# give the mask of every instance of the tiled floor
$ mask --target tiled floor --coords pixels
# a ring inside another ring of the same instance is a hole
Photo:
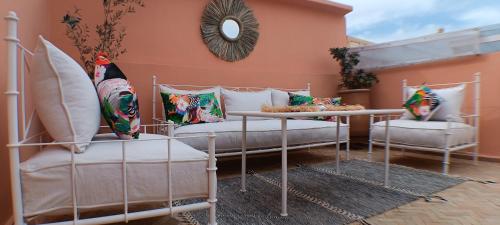
[[[422,200],[416,201],[368,219],[371,224],[395,224],[399,225],[422,224],[451,224],[455,225],[472,224],[500,224],[500,184],[482,184],[474,182],[467,182],[438,193],[449,201],[447,202],[426,202]],[[464,176],[484,180],[493,180],[500,181],[500,163],[482,162],[474,166],[470,160],[452,158],[450,170],[450,175]],[[405,152],[391,151],[391,163],[427,170],[441,172],[441,157]],[[335,148],[322,148],[320,149],[302,150],[289,153],[289,166],[293,167],[298,163],[313,163],[331,161],[335,161]],[[280,168],[281,162],[280,154],[272,154],[252,156],[248,159],[248,168],[258,171],[262,171]],[[218,167],[218,174],[219,178],[239,176],[240,168],[240,158],[219,158]],[[143,221],[136,224],[154,224],[162,225],[178,224],[172,220],[165,220],[150,222]],[[366,150],[356,150],[351,153],[352,158],[366,159]],[[377,161],[383,161],[383,150],[376,150],[372,158]]]

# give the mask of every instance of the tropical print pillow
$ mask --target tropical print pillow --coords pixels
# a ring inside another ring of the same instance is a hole
[[[326,105],[333,105],[340,106],[341,104],[341,97],[334,97],[332,98],[315,98],[313,99],[314,105],[318,105],[320,106],[320,110],[323,111],[327,108],[323,107]],[[326,116],[324,117],[317,117],[314,119],[319,120],[327,121],[336,122],[336,117],[332,116]]]
[[[291,106],[318,105],[341,105],[341,97],[325,98],[321,98],[290,93],[289,94],[289,105]]]
[[[442,103],[443,99],[433,92],[429,87],[425,86],[421,86],[415,93],[415,94],[410,97],[403,106],[414,116],[416,120],[426,121],[430,119],[434,113],[438,110]]]
[[[313,104],[316,105],[333,105],[340,106],[341,104],[341,97],[325,98],[315,98],[317,97],[313,98]]]
[[[162,91],[161,95],[164,106],[166,121],[172,121],[178,125],[184,125],[202,123],[206,123],[219,122],[223,121],[223,114],[219,103],[214,93],[194,94],[181,94],[163,93]]]
[[[300,106],[313,105],[314,103],[314,99],[312,96],[308,96],[291,93],[289,91],[289,105],[292,106]]]
[[[123,73],[115,64],[110,62],[107,58],[107,55],[103,53],[99,53],[96,60],[96,65],[94,73],[94,80],[101,106],[101,111],[104,118],[107,123],[116,135],[121,139],[138,139],[140,131],[140,120],[139,107],[137,95],[133,87],[132,87]]]
[[[341,105],[341,97],[325,98],[320,98],[289,93],[289,102],[291,106],[306,106],[310,105],[310,106],[314,105],[319,106],[321,111],[323,111],[327,108],[321,106],[330,105]],[[324,117],[314,117],[311,119],[327,121],[336,122],[336,117],[328,116]]]

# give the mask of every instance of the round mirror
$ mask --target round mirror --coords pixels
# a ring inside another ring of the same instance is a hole
[[[220,30],[224,37],[225,38],[230,41],[237,40],[240,35],[240,28],[239,24],[236,20],[232,19],[227,19],[222,22]]]

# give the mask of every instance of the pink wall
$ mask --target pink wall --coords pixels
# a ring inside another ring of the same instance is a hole
[[[343,13],[330,10],[329,6],[324,9],[315,8],[311,5],[298,4],[305,1],[295,1],[291,4],[284,1],[247,0],[247,5],[252,8],[260,24],[260,37],[253,53],[246,59],[233,63],[222,61],[211,54],[200,37],[200,18],[207,1],[191,0],[152,0],[146,2],[146,8],[139,8],[136,14],[126,18],[125,23],[128,30],[125,44],[129,52],[119,59],[118,63],[139,91],[143,121],[151,118],[151,82],[153,74],[157,75],[161,83],[175,84],[234,85],[244,86],[305,87],[307,82],[311,82],[314,95],[333,96],[336,92],[336,87],[338,67],[329,55],[328,48],[346,45],[345,24]],[[52,21],[58,21],[66,11],[76,5],[82,9],[83,18],[87,19],[92,14],[95,23],[102,11],[96,10],[100,0],[91,1],[61,1],[52,8]],[[61,48],[72,53],[76,57],[75,49],[64,35],[64,25],[54,22],[52,41]]]
[[[268,86],[290,88],[305,87],[309,81],[312,85],[314,95],[333,96],[336,92],[338,67],[331,58],[328,51],[329,47],[345,46],[347,42],[346,38],[344,14],[350,11],[349,7],[323,0],[247,0],[247,5],[252,8],[260,24],[260,37],[253,53],[247,58],[239,62],[231,63],[220,60],[211,54],[201,39],[199,26],[202,12],[209,0],[147,0],[145,8],[139,8],[137,13],[123,20],[128,30],[125,45],[129,52],[116,62],[124,71],[138,91],[140,98],[142,121],[149,121],[151,117],[151,80],[154,73],[162,83],[181,84],[227,85],[250,86]],[[60,23],[62,16],[76,5],[82,9],[83,18],[89,22],[91,28],[102,19],[101,0],[52,0],[48,1],[16,0],[2,0],[0,4],[0,15],[6,15],[7,10],[15,10],[21,19],[20,26],[21,41],[29,48],[34,48],[36,35],[41,34],[60,48],[78,59],[76,50],[64,35],[64,25]],[[11,212],[8,167],[8,151],[0,151],[0,217],[0,225],[7,220]],[[5,74],[5,52],[0,54],[0,73]],[[0,130],[0,146],[5,146],[7,135],[5,130]],[[0,108],[1,122],[5,124],[6,117],[5,108]],[[5,76],[0,79],[0,86],[5,90]],[[1,22],[0,28],[5,31],[5,23]],[[5,98],[1,97],[0,104],[5,105]],[[5,50],[3,40],[0,45]]]
[[[497,139],[500,132],[500,102],[498,98],[500,95],[500,79],[498,67],[500,64],[500,53],[495,53],[482,56],[476,56],[449,61],[412,66],[376,72],[378,73],[381,82],[373,89],[372,100],[374,106],[378,108],[397,107],[401,106],[402,96],[401,85],[402,79],[408,79],[409,85],[417,85],[424,82],[433,83],[442,83],[466,81],[472,81],[474,72],[481,72],[481,97],[480,140],[480,155],[488,157],[500,158],[500,151]],[[466,88],[466,94],[468,98],[464,109],[470,113],[472,110],[472,85]]]

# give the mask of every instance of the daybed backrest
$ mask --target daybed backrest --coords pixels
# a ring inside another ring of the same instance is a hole
[[[227,86],[219,85],[194,85],[172,84],[166,84],[158,83],[156,76],[153,76],[153,94],[152,99],[153,107],[152,111],[154,112],[152,116],[154,121],[164,118],[164,112],[163,107],[160,107],[162,114],[157,114],[157,106],[161,106],[161,99],[159,98],[160,94],[160,86],[163,85],[174,88],[182,90],[198,90],[207,89],[215,87],[220,87],[229,90],[246,92],[251,91],[260,91],[268,89],[274,89],[283,91],[287,92],[308,91],[310,92],[311,88],[310,82],[309,84],[308,82],[305,88],[284,88],[262,87],[253,87],[249,86],[245,87]],[[220,103],[224,110],[223,104],[224,100],[222,99]],[[162,118],[158,118],[158,115],[162,115]]]
[[[472,98],[464,98],[464,103],[462,106],[462,114],[465,114],[464,110],[464,106],[472,107],[473,112],[469,112],[466,114],[471,114],[478,117],[480,112],[480,72],[478,72],[473,75],[472,81],[457,82],[447,83],[426,83],[425,86],[438,89],[441,88],[446,88],[461,85],[466,85],[466,89],[473,91],[466,91],[466,93],[472,93]],[[408,91],[409,88],[418,88],[422,85],[408,85],[408,82],[405,78],[402,82],[402,101],[403,105],[411,96],[409,96]],[[472,104],[466,104],[466,99],[472,99]]]

